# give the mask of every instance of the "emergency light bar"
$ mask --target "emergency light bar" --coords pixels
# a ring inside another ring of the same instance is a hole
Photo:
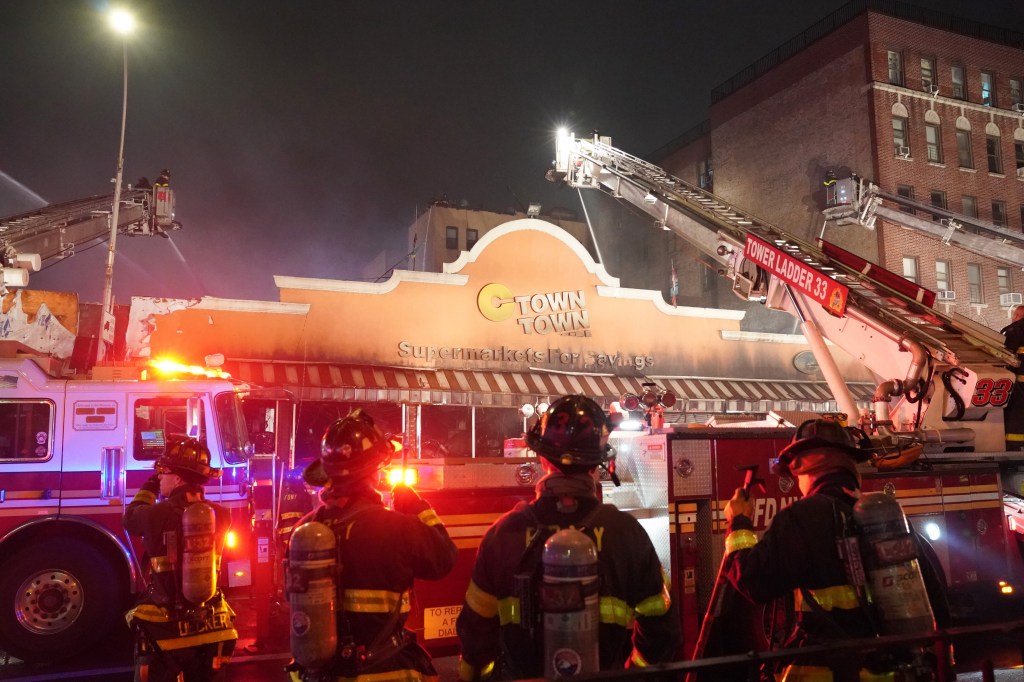
[[[196,365],[187,365],[168,358],[156,358],[147,362],[147,366],[152,368],[157,372],[167,378],[179,377],[184,375],[201,376],[208,378],[230,378],[230,374],[221,370],[203,367]]]

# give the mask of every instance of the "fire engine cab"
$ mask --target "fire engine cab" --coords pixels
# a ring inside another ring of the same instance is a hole
[[[120,524],[125,507],[153,471],[153,464],[170,437],[192,436],[208,445],[214,467],[223,467],[223,476],[206,486],[207,497],[229,509],[239,537],[250,529],[247,463],[251,452],[240,403],[246,387],[214,372],[157,362],[142,372],[129,372],[127,368],[98,367],[91,378],[63,377],[57,359],[24,357],[0,360],[0,650],[27,661],[68,656],[87,647],[113,628],[123,627],[122,616],[133,596],[144,589],[139,539],[129,537]],[[233,547],[229,536],[218,584],[227,587],[247,584],[249,573],[248,547]]]

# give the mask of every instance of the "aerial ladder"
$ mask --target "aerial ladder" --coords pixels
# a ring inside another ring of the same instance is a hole
[[[577,138],[570,133],[558,133],[555,161],[547,179],[576,188],[595,188],[650,215],[660,227],[671,230],[714,262],[740,298],[794,315],[840,408],[879,441],[924,443],[927,453],[929,445],[957,443],[963,450],[1005,451],[1000,418],[990,419],[984,428],[963,428],[958,421],[980,421],[1003,407],[990,390],[976,392],[978,385],[1012,387],[1012,376],[1006,365],[1017,366],[1017,358],[1004,349],[1002,335],[963,316],[934,309],[935,293],[821,239],[812,244],[728,203],[724,199],[674,177],[658,167],[611,146],[610,137]],[[825,340],[851,354],[879,378],[870,410],[860,411],[842,376]],[[943,408],[929,414],[929,405],[938,398]]]
[[[112,195],[99,195],[91,197],[50,205],[30,212],[0,219],[0,295],[6,292],[7,287],[27,287],[30,271],[37,271],[45,264],[70,257],[82,246],[108,238],[111,232]],[[173,189],[163,184],[154,187],[129,189],[121,192],[117,228],[118,234],[168,237],[168,231],[180,229],[181,225],[175,218]]]
[[[855,176],[836,180],[829,204],[823,211],[825,218],[839,225],[858,224],[872,230],[879,217],[900,226],[912,228],[928,236],[1011,266],[1024,268],[1024,234],[969,216],[961,215],[933,205],[921,203],[909,197],[887,192],[868,180]],[[894,203],[895,207],[884,204],[883,200]],[[921,216],[930,214],[934,219]]]

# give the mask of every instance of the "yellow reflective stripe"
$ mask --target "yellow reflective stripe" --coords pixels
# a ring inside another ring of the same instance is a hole
[[[758,540],[756,534],[750,530],[743,529],[731,532],[726,536],[725,543],[725,553],[728,554],[734,551],[750,548],[757,544]]]
[[[1005,441],[1024,441],[1024,434],[1010,433],[1005,433]]]
[[[460,658],[459,667],[459,679],[465,682],[471,682],[488,680],[493,673],[495,662],[491,661],[478,669]]]
[[[636,606],[636,613],[642,616],[659,616],[667,613],[671,605],[671,597],[667,586],[663,586],[662,591],[659,595],[654,595],[643,600]]]
[[[342,602],[342,609],[349,612],[370,613],[387,613],[395,609],[396,605],[401,602],[400,612],[405,613],[411,611],[410,600],[410,595],[408,591],[400,593],[384,590],[362,590],[353,589],[344,591]]]
[[[125,615],[126,620],[130,626],[132,619],[136,618],[142,620],[153,622],[169,622],[171,619],[168,609],[150,604],[140,604],[127,612]]]
[[[221,630],[216,630],[184,637],[180,637],[158,640],[157,643],[162,650],[173,650],[191,647],[206,644],[238,639],[238,632],[233,628]]]
[[[497,613],[501,625],[519,624],[521,619],[521,608],[518,598],[514,597],[507,597],[497,601]]]
[[[897,679],[895,671],[891,671],[880,673],[873,673],[865,669],[861,669],[859,672],[859,682],[893,682]]]
[[[156,495],[151,491],[144,489],[140,489],[133,498],[132,503],[154,504],[156,500]]]
[[[442,521],[431,507],[419,513],[417,517],[421,522],[428,526],[442,525]]]
[[[609,624],[618,625],[625,628],[631,627],[634,620],[634,609],[629,606],[624,600],[609,596],[601,596],[599,602],[600,622]]]
[[[855,589],[849,585],[841,585],[832,587],[809,590],[814,599],[824,610],[829,611],[836,609],[851,610],[859,607],[859,601]],[[795,610],[807,612],[812,611],[812,606],[804,601],[802,590],[794,590]]]
[[[630,659],[632,666],[637,667],[647,667],[648,663],[641,653],[634,647],[631,654]]]
[[[471,580],[466,593],[465,600],[468,606],[476,613],[484,618],[494,618],[498,613],[498,601],[496,597],[488,593],[480,588]]]
[[[829,668],[820,666],[812,666],[790,665],[785,670],[781,678],[781,682],[833,682],[833,677],[832,672]]]
[[[173,570],[173,564],[168,556],[150,557],[150,565],[152,572],[157,573],[168,572]]]

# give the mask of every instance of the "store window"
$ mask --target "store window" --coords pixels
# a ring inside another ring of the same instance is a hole
[[[888,53],[888,74],[889,84],[904,86],[903,60],[901,52],[889,50]]]
[[[983,304],[983,295],[981,269],[980,264],[974,263],[967,263],[966,268],[970,303],[975,304]]]
[[[939,291],[947,291],[951,289],[950,272],[950,265],[948,261],[942,260],[937,260],[935,264],[936,280],[936,289]]]
[[[919,283],[919,265],[918,258],[913,256],[903,256],[902,260],[903,274],[904,278],[915,283]]]
[[[450,250],[459,249],[458,238],[458,228],[453,226],[446,226],[446,248]]]
[[[54,407],[51,402],[43,400],[12,400],[0,402],[0,460],[31,460],[36,461],[47,460],[51,455]]]
[[[988,169],[990,173],[1002,174],[1003,170],[1000,145],[1000,139],[998,136],[986,135],[986,150],[988,161]]]
[[[956,134],[959,167],[970,169],[974,169],[973,155],[970,130],[957,129]]]
[[[981,97],[983,106],[996,106],[995,75],[991,72],[983,72],[981,74]]]
[[[925,124],[925,132],[928,162],[942,163],[941,135],[939,126],[932,124]]]
[[[991,205],[992,213],[992,223],[1001,227],[1005,227],[1007,223],[1006,206],[1005,201],[997,200],[993,200]]]
[[[966,87],[965,70],[963,66],[957,65],[951,66],[952,97],[961,100],[966,100]]]

